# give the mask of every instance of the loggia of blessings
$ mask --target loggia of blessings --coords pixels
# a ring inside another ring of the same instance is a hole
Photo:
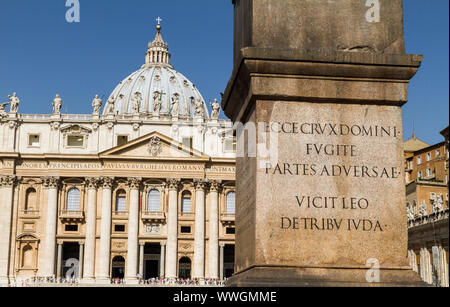
[[[401,175],[401,170],[397,167],[362,166],[332,165],[302,164],[303,163],[278,163],[274,165],[270,163],[266,163],[265,172],[268,175],[306,176],[335,177],[343,176],[347,177],[364,178],[398,179]]]

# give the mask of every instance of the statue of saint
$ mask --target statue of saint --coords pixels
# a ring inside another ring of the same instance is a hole
[[[220,115],[221,109],[220,105],[218,103],[217,99],[214,99],[214,103],[210,104],[212,109],[211,118],[212,120],[216,120],[218,119]]]
[[[0,105],[0,118],[6,117],[7,115],[6,111],[5,110],[6,106],[10,104],[9,102],[1,104]]]
[[[420,205],[419,210],[420,216],[423,217],[428,216],[427,207],[427,206],[426,202],[424,202]]]
[[[162,94],[160,92],[156,91],[155,90],[153,97],[154,112],[155,114],[159,114],[161,110],[162,104]]]
[[[11,97],[9,94],[8,98],[10,102],[10,113],[17,113],[20,102],[19,97],[18,99],[17,94],[15,91]]]
[[[201,99],[197,99],[195,103],[195,116],[198,117],[204,117],[204,111],[203,104]]]
[[[175,93],[172,98],[171,108],[171,112],[170,112],[172,116],[177,117],[179,116],[179,95],[176,93]]]
[[[443,198],[442,196],[438,196],[434,202],[433,205],[433,213],[440,213],[440,212],[444,211],[443,204]]]
[[[407,213],[408,221],[413,221],[415,219],[414,214],[412,211],[411,207],[409,206],[407,206]]]
[[[132,110],[134,115],[138,115],[140,111],[140,107],[142,102],[142,96],[140,92],[136,92],[134,95],[134,97],[132,105]]]
[[[94,115],[98,115],[100,114],[100,110],[102,106],[102,99],[99,98],[98,95],[96,95],[92,103],[93,109],[94,107],[93,114]]]
[[[108,108],[106,114],[109,115],[114,115],[115,107],[115,101],[114,97],[110,97],[107,102]]]
[[[52,103],[54,114],[55,114],[59,115],[61,112],[62,104],[62,100],[59,94],[56,94],[56,96]]]

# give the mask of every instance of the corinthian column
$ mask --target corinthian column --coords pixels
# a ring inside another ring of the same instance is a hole
[[[166,270],[166,278],[177,278],[177,261],[178,243],[177,239],[178,235],[178,192],[180,180],[176,179],[169,179],[168,182],[169,187],[168,222],[168,228]]]
[[[138,284],[137,272],[138,264],[138,240],[139,218],[139,190],[141,179],[135,178],[129,178],[128,182],[130,189],[130,208],[129,212],[128,235],[128,244],[127,261],[126,280],[127,284]]]
[[[87,178],[86,181],[88,192],[87,214],[86,221],[86,232],[84,265],[83,278],[83,283],[93,283],[95,274],[95,258],[96,236],[96,227],[97,213],[96,209],[97,205],[97,190],[99,179],[95,178]]]
[[[103,178],[102,181],[103,186],[102,195],[102,209],[101,222],[100,245],[100,251],[98,265],[98,275],[96,279],[97,283],[106,284],[110,284],[110,260],[111,238],[111,233],[112,201],[112,189],[114,178]]]
[[[205,244],[205,188],[206,182],[203,180],[195,181],[196,194],[195,221],[194,248],[193,276],[193,278],[204,278]]]
[[[14,185],[16,180],[16,176],[0,176],[0,185],[1,191],[0,195],[2,196],[0,206],[0,286],[7,286],[9,283],[9,256],[11,241],[11,225],[12,215],[13,193]]]
[[[208,264],[209,269],[208,272],[208,278],[217,279],[219,278],[219,192],[220,184],[215,181],[211,183],[210,189],[209,222],[209,241]]]
[[[47,190],[47,202],[46,225],[45,238],[43,254],[43,264],[41,274],[41,276],[46,277],[51,277],[55,276],[56,241],[57,221],[57,200],[58,194],[59,178],[53,177],[44,178],[44,186]]]

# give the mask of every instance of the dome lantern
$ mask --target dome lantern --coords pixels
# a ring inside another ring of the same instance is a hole
[[[148,44],[148,49],[146,53],[146,64],[142,67],[149,67],[153,65],[166,65],[172,67],[170,64],[170,58],[171,56],[169,52],[168,44],[163,40],[161,32],[162,28],[160,23],[162,20],[159,16],[156,20],[158,23],[156,27],[157,32],[155,38],[152,42]]]

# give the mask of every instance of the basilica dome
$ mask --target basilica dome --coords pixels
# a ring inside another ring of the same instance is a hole
[[[163,41],[161,33],[161,26],[158,24],[156,37],[153,42],[149,43],[146,55],[146,63],[138,70],[119,83],[109,97],[103,112],[104,116],[112,113],[120,115],[133,114],[149,114],[168,115],[184,117],[188,117],[201,116],[205,118],[209,118],[207,106],[201,94],[194,84],[183,75],[175,70],[170,63],[170,55],[167,43]],[[176,107],[177,111],[174,111],[174,100],[178,102]]]

